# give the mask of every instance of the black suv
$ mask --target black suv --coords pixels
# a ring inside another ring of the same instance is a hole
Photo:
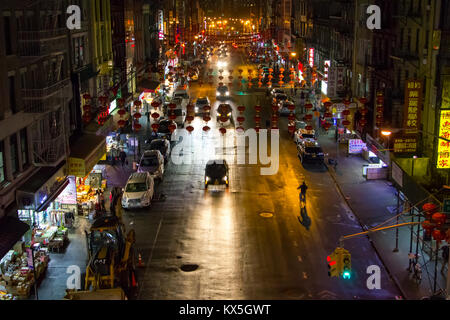
[[[313,141],[303,141],[297,144],[297,152],[300,159],[302,163],[307,162],[313,162],[323,164],[324,162],[324,153],[322,149],[317,142]]]
[[[206,164],[205,171],[205,189],[207,189],[209,184],[216,185],[221,185],[225,184],[228,189],[229,185],[229,169],[227,164],[225,160],[211,160]]]

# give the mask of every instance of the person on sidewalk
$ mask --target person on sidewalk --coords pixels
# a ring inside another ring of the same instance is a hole
[[[449,245],[447,245],[442,247],[442,256],[443,260],[442,262],[441,273],[444,273],[444,269],[446,264],[448,264],[449,254]]]
[[[300,201],[304,201],[305,203],[306,199],[306,192],[308,187],[307,186],[304,180],[303,182],[297,189],[297,190],[300,189],[301,191],[299,197],[300,197]]]
[[[120,155],[119,153],[120,160],[121,158],[122,168],[125,164],[127,155],[126,154],[123,149],[122,151],[121,149]]]

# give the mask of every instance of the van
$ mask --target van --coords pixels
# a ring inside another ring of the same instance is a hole
[[[177,118],[173,119],[175,123],[179,126],[183,127],[185,121],[187,109],[187,103],[181,99],[180,98],[176,98],[171,101],[176,104],[176,108],[174,109],[169,109],[168,112],[168,116],[175,115],[176,117]]]
[[[133,208],[138,208],[149,207],[152,199],[154,195],[154,179],[149,172],[138,172],[131,174],[129,178],[123,191],[122,202],[122,207],[126,210]]]

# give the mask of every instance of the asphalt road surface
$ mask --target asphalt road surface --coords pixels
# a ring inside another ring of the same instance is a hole
[[[169,163],[163,180],[157,187],[157,193],[166,197],[153,202],[150,208],[125,212],[124,218],[127,226],[136,229],[136,255],[141,254],[143,266],[138,269],[139,299],[393,299],[399,294],[366,237],[346,241],[345,246],[352,254],[352,276],[350,280],[329,278],[326,257],[337,247],[339,236],[359,232],[361,228],[344,202],[325,166],[317,165],[302,166],[297,156],[295,145],[287,133],[287,118],[280,118],[279,169],[275,175],[260,175],[261,164],[238,164],[230,161],[230,187],[204,190],[204,170],[206,161],[221,156],[232,157],[236,152],[235,124],[227,127],[226,148],[221,148],[219,126],[213,114],[219,103],[215,98],[218,73],[216,61],[209,60],[207,67],[214,70],[214,85],[193,83],[189,88],[191,97],[209,95],[212,107],[212,120],[207,124],[212,129],[207,133],[202,132],[203,122],[200,116],[193,121],[194,130],[181,149],[174,149],[175,153],[191,157],[191,163],[181,164]],[[265,128],[265,121],[270,115],[270,106],[264,92],[245,94],[234,88],[228,101],[234,109],[232,118],[236,119],[238,105],[246,106],[244,128],[254,128],[254,104],[263,105],[261,127]],[[232,69],[236,82],[238,69],[244,70],[243,75],[246,80],[248,67],[255,70],[257,66],[245,64],[243,53],[222,59],[229,63],[222,73],[228,84],[228,70]],[[365,271],[369,265],[378,265],[381,269],[381,289],[368,290],[366,283],[369,276]],[[308,183],[307,204],[307,217],[300,218],[298,187],[304,179]]]

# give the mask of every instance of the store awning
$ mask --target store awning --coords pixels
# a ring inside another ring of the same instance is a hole
[[[70,182],[68,178],[66,176],[66,178],[56,190],[49,196],[47,198],[43,203],[41,203],[35,211],[38,212],[40,212],[46,210],[51,203],[61,194]]]
[[[68,161],[68,175],[72,175],[78,177],[85,177],[93,168],[97,163],[106,153],[106,140],[105,136],[100,136],[92,134],[85,134],[74,143],[74,144],[70,146],[71,152]]]
[[[52,196],[52,195],[64,182],[65,177],[63,168],[66,164],[65,160],[55,167],[42,167],[20,186],[16,191],[16,201],[18,209],[31,209],[35,210],[42,203]]]
[[[144,78],[137,84],[139,91],[149,92],[153,92],[157,89],[160,84],[159,81],[155,81]]]
[[[23,222],[16,218],[10,217],[5,217],[0,220],[0,261],[8,252],[21,238],[25,234],[29,228],[29,225]]]

